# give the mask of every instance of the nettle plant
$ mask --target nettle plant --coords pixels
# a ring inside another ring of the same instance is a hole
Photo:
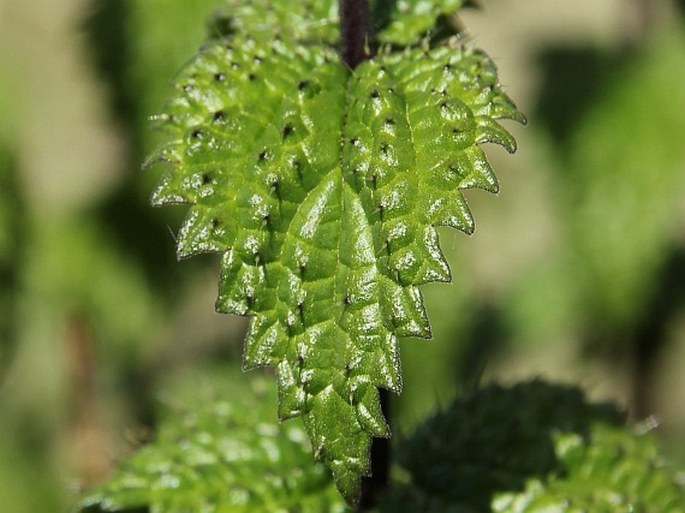
[[[279,390],[268,387],[263,375],[235,377],[221,370],[208,394],[196,383],[171,392],[175,406],[165,409],[155,441],[136,452],[107,483],[88,492],[78,506],[86,511],[174,513],[257,511],[341,512],[358,503],[364,475],[371,473],[371,442],[391,436],[383,411],[384,395],[402,390],[398,338],[431,336],[419,286],[429,282],[451,280],[449,268],[439,248],[437,228],[446,225],[471,234],[475,225],[462,191],[474,187],[497,193],[498,182],[480,145],[493,142],[514,153],[517,144],[498,120],[526,121],[501,89],[492,60],[463,42],[453,18],[463,0],[319,0],[307,2],[229,0],[226,9],[212,19],[213,36],[175,78],[175,93],[159,120],[170,138],[147,162],[168,167],[151,200],[155,205],[190,204],[178,236],[178,258],[213,252],[222,254],[217,311],[252,317],[244,352],[244,368],[274,367]],[[506,388],[491,386],[475,390],[425,421],[412,436],[398,442],[395,479],[380,475],[383,493],[364,491],[361,508],[386,512],[637,512],[679,513],[685,510],[685,490],[661,459],[644,423],[638,432],[624,427],[624,415],[613,406],[588,404],[579,390],[535,381]],[[279,420],[301,417],[303,421],[277,425],[270,405],[277,400]]]
[[[178,236],[178,258],[209,252],[222,253],[217,311],[252,317],[244,348],[244,369],[274,366],[278,383],[278,417],[283,420],[301,416],[316,457],[331,469],[338,489],[349,503],[355,503],[360,493],[360,478],[369,473],[371,438],[391,435],[382,411],[379,389],[400,393],[402,386],[398,337],[430,338],[430,328],[419,287],[427,282],[451,280],[450,271],[438,243],[438,226],[449,226],[470,234],[475,225],[462,191],[474,187],[497,193],[498,182],[480,145],[494,142],[513,152],[517,146],[498,119],[526,120],[501,89],[494,64],[484,53],[462,43],[450,19],[462,0],[382,2],[318,0],[314,2],[232,1],[222,22],[226,36],[209,41],[175,79],[176,92],[160,119],[171,138],[147,163],[165,162],[169,168],[153,194],[153,205],[191,204]]]

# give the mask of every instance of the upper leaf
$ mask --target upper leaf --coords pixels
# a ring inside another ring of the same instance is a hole
[[[378,386],[398,393],[402,386],[397,336],[430,337],[430,330],[418,285],[431,281],[449,281],[449,268],[438,247],[437,226],[446,225],[471,233],[474,223],[461,190],[475,187],[496,192],[496,179],[479,144],[494,141],[513,153],[516,142],[495,120],[505,118],[524,120],[500,88],[493,63],[481,52],[453,44],[432,49],[412,48],[400,53],[385,52],[350,71],[327,45],[300,45],[290,37],[295,33],[284,28],[279,36],[237,34],[208,44],[175,80],[177,93],[162,121],[175,137],[152,158],[172,164],[153,195],[153,204],[184,203],[192,204],[178,237],[179,258],[205,252],[223,253],[217,311],[253,316],[244,352],[244,367],[275,366],[279,384],[279,417],[303,416],[316,456],[331,467],[339,489],[351,503],[358,497],[360,475],[368,473],[371,436],[390,436],[379,402]]]
[[[216,12],[212,24],[215,31],[222,34],[249,34],[255,37],[264,36],[268,38],[276,35],[303,43],[336,45],[339,37],[338,0],[323,0],[287,3],[264,0],[227,0],[222,8]],[[435,29],[437,18],[454,13],[463,5],[464,0],[370,0],[371,8],[373,12],[374,37],[379,43],[406,46],[416,44],[420,39]]]
[[[464,4],[464,0],[405,0],[399,1],[377,0],[374,2],[378,28],[377,38],[379,42],[403,46],[412,45],[421,37],[430,33],[434,28],[439,17],[452,14]]]

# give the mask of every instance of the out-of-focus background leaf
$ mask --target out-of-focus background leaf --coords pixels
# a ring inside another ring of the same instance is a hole
[[[682,141],[685,125],[685,23],[682,0],[483,0],[460,16],[469,41],[485,49],[497,62],[504,85],[530,119],[525,129],[510,125],[519,142],[519,154],[506,160],[496,147],[489,152],[503,186],[499,199],[473,191],[469,196],[479,226],[470,239],[447,231],[441,234],[455,283],[425,287],[435,341],[403,340],[404,393],[391,401],[394,434],[408,433],[430,412],[481,382],[543,376],[581,384],[596,399],[616,399],[635,420],[654,413],[662,422],[657,433],[676,464],[685,463],[685,373],[685,146]],[[13,512],[64,511],[74,500],[76,490],[103,481],[131,449],[159,424],[154,400],[170,375],[208,365],[239,366],[245,320],[213,314],[217,261],[212,257],[177,264],[172,236],[180,216],[147,206],[157,171],[140,171],[140,163],[158,140],[147,119],[161,109],[171,77],[204,40],[219,0],[32,0],[25,2],[0,1],[0,410],[0,510]]]

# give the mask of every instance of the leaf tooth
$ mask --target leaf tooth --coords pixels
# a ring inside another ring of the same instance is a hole
[[[268,315],[260,314],[252,319],[248,332],[245,339],[245,348],[243,354],[243,369],[248,370],[253,368],[273,365],[278,360],[284,358],[288,340],[288,338],[281,324],[275,321]]]
[[[230,234],[223,224],[214,209],[199,205],[194,205],[189,210],[178,235],[177,248],[177,259],[184,259],[197,254],[213,252],[222,252],[227,250]]]
[[[443,191],[438,195],[429,197],[426,201],[427,205],[425,209],[427,219],[432,224],[438,226],[448,226],[463,232],[468,235],[472,234],[475,228],[475,223],[466,199],[458,189],[448,191]]]
[[[476,142],[479,144],[486,143],[493,143],[501,145],[510,153],[516,153],[517,145],[515,138],[503,127],[498,123],[492,119],[487,117],[480,117],[477,119],[478,131],[476,138]]]
[[[182,150],[178,141],[176,141],[159,146],[148,156],[147,156],[142,165],[142,169],[147,169],[158,163],[167,163],[178,164],[181,160],[181,156]]]
[[[397,338],[385,329],[380,335],[362,337],[366,349],[359,351],[357,355],[350,360],[349,369],[354,381],[348,380],[347,386],[353,391],[360,387],[360,383],[364,381],[371,383],[374,387],[381,387],[399,394],[402,388],[401,365]]]
[[[297,376],[290,365],[287,360],[281,360],[276,367],[276,375],[278,383],[278,395],[279,399],[278,412],[278,418],[282,421],[302,415],[304,413],[306,394],[299,382],[299,376]],[[316,452],[317,448],[312,439],[312,446]],[[319,446],[318,451],[322,450]]]
[[[172,204],[186,204],[192,202],[188,195],[179,189],[177,182],[178,178],[177,174],[174,169],[164,174],[154,190],[150,201],[152,206],[162,206]]]
[[[392,331],[399,336],[408,336],[422,338],[431,338],[431,331],[421,294],[417,287],[413,286],[402,287],[397,285],[392,279],[383,279],[381,289],[381,299],[384,309],[390,317],[392,325]]]
[[[487,107],[488,115],[494,119],[510,119],[523,125],[527,124],[527,118],[523,113],[519,111],[514,102],[504,93],[500,90],[498,90],[498,94],[492,98]]]
[[[263,286],[265,278],[265,266],[245,262],[238,254],[236,250],[233,248],[224,254],[222,261],[222,269],[219,282],[219,295],[216,302],[216,310],[221,313],[232,313],[238,315],[246,315],[251,312],[272,309],[275,303],[275,292]]]
[[[376,437],[388,438],[391,434],[390,429],[383,414],[380,401],[379,390],[374,386],[368,383],[361,386],[355,393],[355,399],[358,421],[367,432]]]
[[[403,383],[402,378],[399,345],[397,338],[393,333],[388,333],[381,339],[382,345],[382,357],[377,359],[378,364],[376,368],[378,369],[378,377],[382,378],[373,384],[383,387],[397,394],[401,393]]]
[[[420,283],[425,283],[437,281],[444,282],[451,282],[451,275],[449,266],[439,246],[439,240],[437,231],[432,225],[424,229],[421,243],[420,252],[422,256],[423,272],[420,279]]]
[[[460,189],[467,189],[478,188],[493,193],[499,192],[499,183],[495,174],[487,159],[483,150],[479,146],[474,146],[464,151],[463,157],[459,159],[458,164],[460,173],[463,177],[458,187]]]

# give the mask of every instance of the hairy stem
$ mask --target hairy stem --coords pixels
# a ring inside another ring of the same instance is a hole
[[[369,57],[366,50],[370,31],[370,9],[368,0],[340,0],[339,7],[339,11],[341,30],[341,53],[343,61],[352,69]]]

